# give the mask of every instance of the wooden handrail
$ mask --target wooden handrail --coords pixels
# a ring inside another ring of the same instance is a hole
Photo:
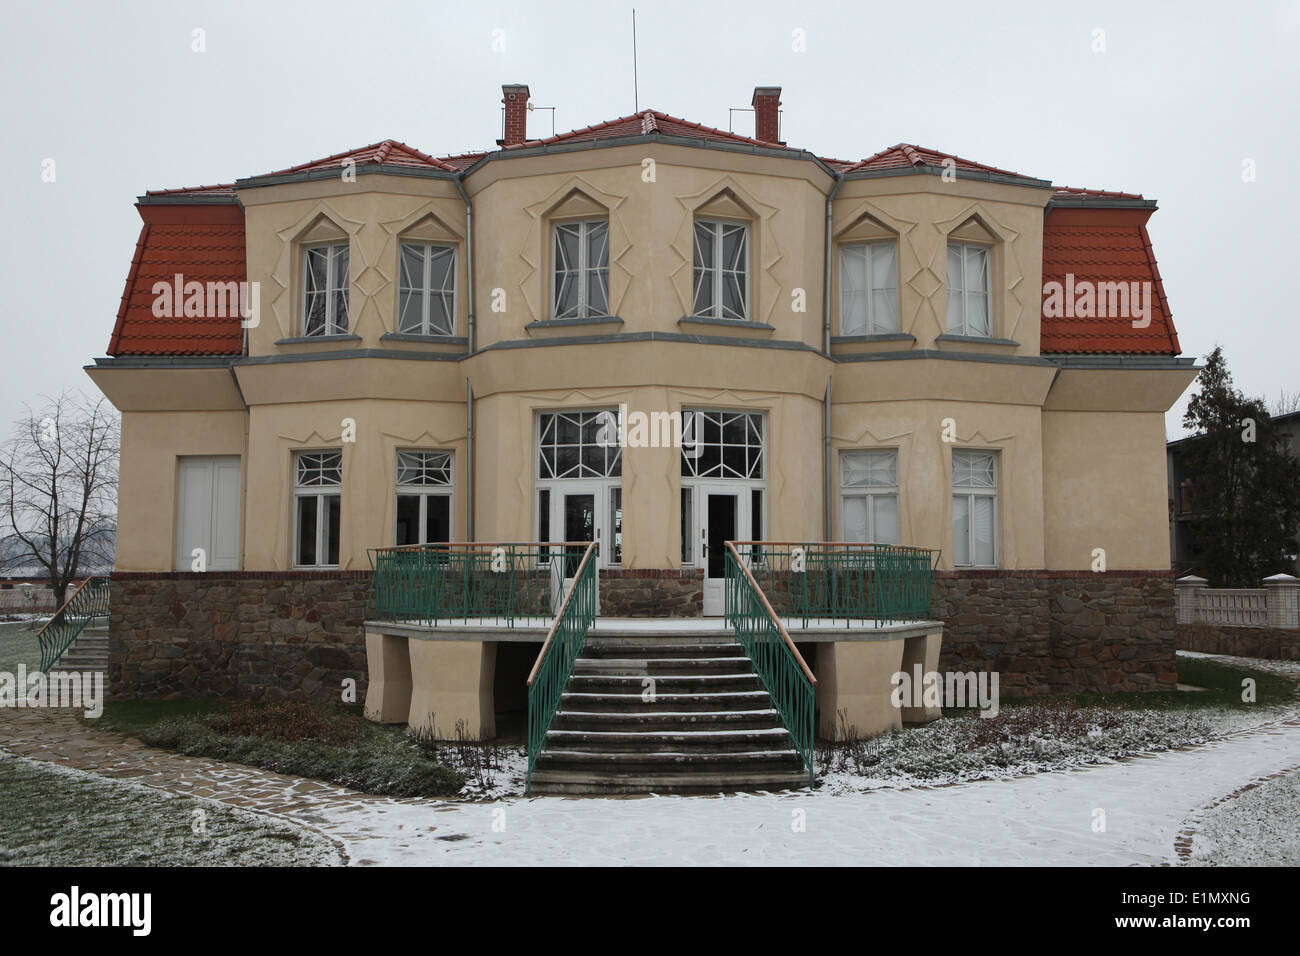
[[[757,583],[749,569],[742,559],[735,547],[736,542],[726,541],[725,545],[731,552],[737,564],[758,596],[764,608],[776,627],[787,646],[800,666],[804,674],[813,686],[817,685],[816,679],[776,614],[770,604],[769,600]],[[743,544],[748,542],[739,542]]]
[[[597,543],[593,541],[587,544],[587,549],[574,575],[574,579],[559,611],[556,615],[537,658],[526,682],[526,686],[532,687],[560,623],[572,599],[587,563],[593,556]]]
[[[374,552],[404,551],[413,550],[426,550],[444,548],[453,549],[491,549],[499,547],[546,547],[550,548],[573,547],[585,547],[589,542],[562,542],[433,542],[401,546],[389,546],[368,549]]]
[[[893,549],[923,552],[932,552],[938,550],[914,546],[888,544],[869,542],[837,542],[831,541],[819,542],[797,541],[733,541],[734,544],[743,546],[820,547],[855,547],[862,548],[867,547],[881,549]]]
[[[94,576],[91,575],[78,584],[73,592],[58,609],[54,614],[37,633],[37,640],[53,624],[68,607],[80,592],[90,583]]]

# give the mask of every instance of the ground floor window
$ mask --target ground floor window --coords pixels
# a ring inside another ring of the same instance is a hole
[[[995,566],[997,561],[997,457],[995,453],[979,451],[954,451],[952,459],[953,477],[954,562],[956,566]]]
[[[302,567],[337,567],[339,563],[341,511],[341,453],[336,451],[298,453],[295,457],[294,515],[294,565]]]
[[[396,520],[395,543],[399,546],[447,542],[451,540],[453,471],[451,453],[428,451],[398,451],[396,466]]]
[[[896,450],[843,451],[840,456],[841,532],[843,541],[900,544],[898,457]]]

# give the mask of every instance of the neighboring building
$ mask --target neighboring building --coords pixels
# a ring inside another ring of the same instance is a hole
[[[507,86],[501,148],[438,158],[391,140],[227,185],[148,192],[137,201],[143,224],[108,350],[87,372],[122,413],[120,507],[113,606],[113,685],[118,694],[336,692],[342,677],[364,678],[363,619],[368,548],[442,540],[597,540],[605,612],[715,614],[720,610],[723,540],[880,541],[939,548],[945,663],[1001,668],[1004,694],[1173,683],[1172,589],[1165,507],[1164,415],[1196,374],[1181,352],[1145,226],[1157,204],[1132,194],[1070,188],[904,143],[856,162],[827,159],[779,140],[779,88],[755,90],[756,137],[716,130],[651,110],[542,140],[526,136],[528,87]],[[679,413],[700,447],[606,447],[598,442],[607,414]],[[158,296],[175,282],[260,289],[259,322],[245,330],[236,311],[185,293],[169,318]],[[1145,319],[1129,315],[1128,282],[1150,293]],[[1071,296],[1064,313],[1044,290],[1055,281]],[[1087,283],[1103,284],[1103,306],[1088,302]],[[198,548],[207,572],[192,573]]]
[[[1185,454],[1190,444],[1197,440],[1195,436],[1167,442],[1167,460],[1170,548],[1176,577],[1201,572],[1199,559],[1202,552],[1197,542],[1195,528],[1197,513],[1195,474],[1188,467]],[[1300,411],[1271,417],[1272,423],[1278,434],[1283,450],[1293,458],[1300,458]],[[1292,566],[1288,573],[1300,575],[1300,561],[1296,558],[1300,549],[1300,528],[1297,528],[1292,545]]]

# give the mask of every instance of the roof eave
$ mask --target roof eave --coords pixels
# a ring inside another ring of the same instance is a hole
[[[1138,209],[1155,211],[1158,207],[1157,200],[1150,199],[1079,195],[1057,195],[1050,200],[1047,208],[1078,208],[1082,207],[1095,208]]]
[[[341,166],[329,167],[292,173],[266,175],[237,179],[234,185],[236,190],[293,183],[326,180],[339,178],[340,172],[345,167]],[[389,175],[418,178],[454,180],[461,174],[454,170],[446,170],[390,164],[368,164],[357,164],[354,171],[358,175]]]
[[[841,174],[846,180],[884,178],[898,176],[923,175],[942,175],[947,172],[952,173],[956,178],[1049,190],[1055,188],[1050,181],[1030,177],[987,171],[928,165],[917,166],[851,170]]]

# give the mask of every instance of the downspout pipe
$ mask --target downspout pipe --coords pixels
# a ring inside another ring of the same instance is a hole
[[[465,540],[471,542],[475,541],[475,445],[474,412],[474,395],[471,382],[467,377],[466,384],[466,504],[467,511]]]
[[[468,327],[467,331],[468,351],[472,355],[476,346],[475,278],[473,205],[470,198],[463,185],[464,172],[457,174],[454,181],[465,205],[466,221],[467,318]]]
[[[837,540],[832,536],[832,507],[833,485],[831,425],[831,380],[828,376],[824,398],[823,419],[824,436],[823,441],[824,485],[823,492],[824,503],[823,510],[823,541]]]
[[[832,224],[833,220],[833,203],[844,181],[842,173],[835,173],[835,182],[826,200],[825,212],[824,273],[823,298],[823,350],[826,355],[830,355],[831,321],[831,300],[833,252]]]
[[[833,256],[833,203],[844,181],[843,173],[835,173],[835,182],[826,200],[825,217],[823,306],[823,352],[829,359],[831,340],[831,299]],[[832,502],[833,486],[831,427],[831,380],[828,376],[824,397],[823,418],[823,541],[835,540],[832,534]]]

